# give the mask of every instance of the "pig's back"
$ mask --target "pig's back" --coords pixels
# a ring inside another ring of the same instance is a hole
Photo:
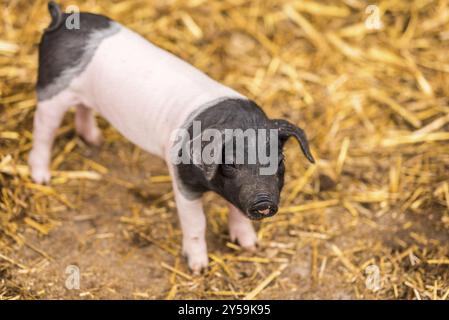
[[[102,40],[86,70],[75,84],[75,90],[84,98],[84,103],[95,109],[118,129],[126,137],[149,152],[163,156],[164,149],[173,130],[181,126],[190,113],[212,101],[229,97],[243,97],[239,93],[215,81],[197,69],[168,52],[157,47],[130,30],[115,23],[114,28],[119,27],[119,31],[112,35]]]

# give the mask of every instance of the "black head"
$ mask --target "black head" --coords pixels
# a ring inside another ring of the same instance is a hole
[[[211,190],[216,192],[242,211],[249,219],[260,219],[272,216],[278,211],[280,195],[284,182],[285,163],[282,151],[285,143],[291,136],[297,139],[306,158],[313,164],[314,160],[309,149],[307,138],[302,129],[285,120],[269,120],[259,108],[249,107],[239,108],[233,104],[228,104],[225,110],[214,109],[215,124],[212,119],[203,118],[206,124],[213,122],[205,129],[201,129],[202,137],[197,136],[190,141],[190,153],[196,164],[192,166],[181,165],[180,171],[183,182],[195,189],[195,185],[201,185],[202,190]],[[194,148],[195,139],[198,147],[202,148]],[[217,117],[221,120],[217,125]],[[229,113],[230,108],[233,112]]]

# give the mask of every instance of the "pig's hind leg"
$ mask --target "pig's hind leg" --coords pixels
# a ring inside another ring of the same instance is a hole
[[[37,108],[34,116],[33,139],[33,145],[29,157],[29,163],[31,170],[31,178],[37,183],[49,183],[51,176],[50,171],[51,151],[56,132],[60,125],[66,112],[75,102],[74,96],[68,91],[64,91],[51,98],[46,100],[38,101]]]
[[[101,144],[102,140],[102,136],[101,131],[98,126],[96,120],[94,112],[91,108],[86,107],[83,105],[79,105],[76,107],[75,118],[75,125],[77,133],[87,142],[93,145],[97,146]]]
[[[228,203],[229,212],[228,221],[229,226],[229,230],[231,241],[236,241],[244,248],[252,251],[256,249],[257,239],[257,235],[251,222],[239,209],[232,205],[233,204]]]

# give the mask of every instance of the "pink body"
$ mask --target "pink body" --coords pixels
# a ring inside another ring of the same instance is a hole
[[[239,93],[215,81],[194,67],[166,51],[155,46],[137,34],[121,26],[119,32],[103,40],[85,71],[71,83],[70,89],[74,94],[76,102],[92,108],[105,118],[128,139],[145,150],[156,155],[163,157],[164,151],[168,146],[171,132],[182,125],[188,116],[199,107],[210,101],[226,97],[243,97]]]

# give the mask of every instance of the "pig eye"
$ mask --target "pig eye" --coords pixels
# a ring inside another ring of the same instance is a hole
[[[237,169],[235,165],[235,164],[231,163],[233,164],[222,164],[221,167],[223,175],[227,177],[232,177],[234,176]]]

